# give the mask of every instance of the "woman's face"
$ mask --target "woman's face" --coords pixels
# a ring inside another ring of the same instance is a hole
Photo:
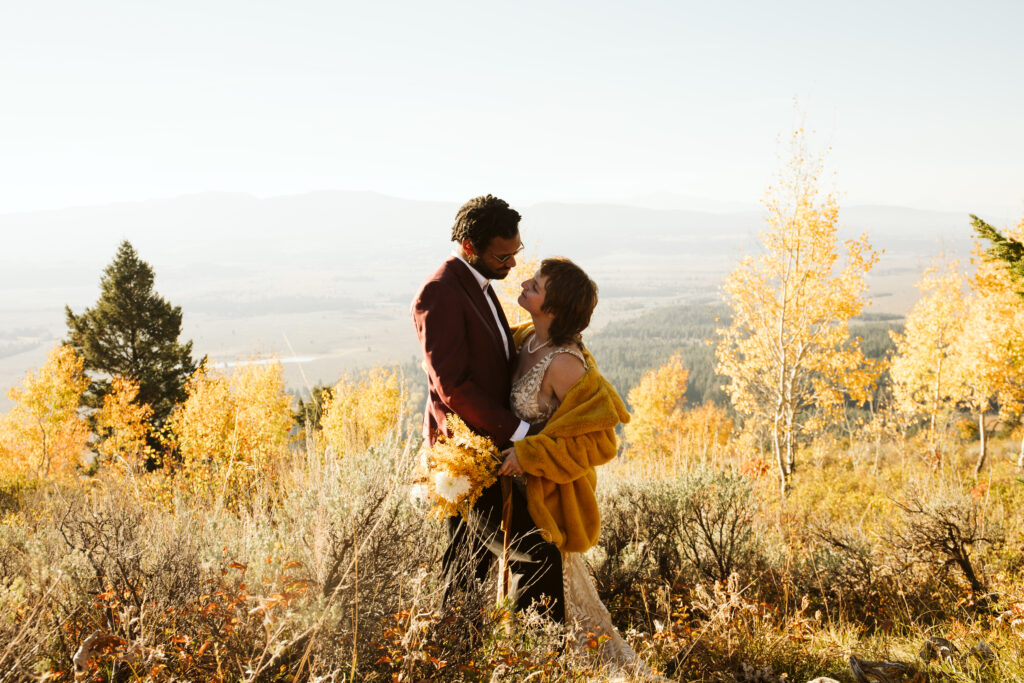
[[[542,308],[544,303],[545,289],[547,278],[538,272],[534,276],[522,283],[522,291],[518,299],[519,305],[532,315],[535,316],[542,314]]]

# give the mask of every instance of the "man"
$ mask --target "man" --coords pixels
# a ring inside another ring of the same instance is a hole
[[[504,279],[516,264],[515,257],[522,249],[518,228],[520,215],[504,201],[488,194],[471,200],[459,209],[450,235],[456,246],[450,258],[424,283],[413,302],[412,315],[428,373],[428,395],[424,418],[424,436],[431,444],[445,429],[445,418],[448,413],[458,414],[472,429],[488,437],[501,449],[539,429],[517,419],[508,406],[516,351],[507,320],[489,281]],[[474,579],[483,581],[503,546],[498,533],[502,508],[501,486],[496,483],[484,491],[466,521],[457,516],[448,519],[449,545],[442,560],[446,578],[444,601],[447,606],[456,591],[469,589]],[[525,497],[512,486],[513,502],[511,572],[521,577],[517,605],[521,608],[542,599],[552,620],[564,621],[561,556],[556,546],[543,540],[527,511]]]

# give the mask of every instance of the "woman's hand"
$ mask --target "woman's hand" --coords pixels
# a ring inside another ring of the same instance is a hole
[[[516,455],[514,446],[501,452],[506,457],[496,473],[500,476],[510,476],[521,475],[524,473]]]

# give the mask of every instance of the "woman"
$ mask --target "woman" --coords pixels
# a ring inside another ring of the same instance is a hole
[[[507,457],[497,473],[507,476],[524,475],[528,511],[542,534],[562,551],[566,622],[580,630],[609,636],[602,651],[610,663],[637,672],[647,672],[646,667],[612,625],[608,612],[600,601],[582,554],[597,542],[601,526],[595,493],[596,477],[595,467],[611,460],[617,453],[616,425],[629,419],[624,403],[609,382],[601,376],[592,357],[581,342],[580,334],[588,325],[597,300],[597,287],[584,271],[566,258],[544,259],[536,275],[523,283],[518,303],[529,313],[533,322],[514,328],[513,335],[518,354],[511,395],[512,409],[522,421],[547,424],[539,434],[522,439],[505,452]]]

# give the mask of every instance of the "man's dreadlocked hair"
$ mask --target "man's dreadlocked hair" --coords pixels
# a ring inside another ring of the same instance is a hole
[[[452,228],[451,240],[460,243],[467,238],[478,252],[483,252],[494,238],[512,239],[519,233],[518,226],[521,216],[504,201],[491,195],[487,195],[474,198],[465,203],[459,210]]]

